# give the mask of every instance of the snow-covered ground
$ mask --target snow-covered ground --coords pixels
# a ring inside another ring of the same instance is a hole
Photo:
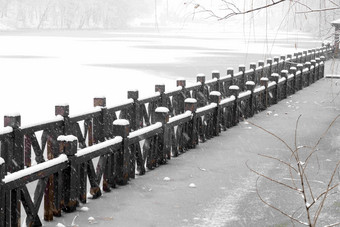
[[[196,73],[204,73],[210,78],[211,71],[216,69],[225,75],[227,67],[234,67],[236,71],[239,64],[247,64],[271,56],[296,52],[295,51],[320,46],[321,42],[306,34],[299,32],[264,32],[258,31],[255,38],[250,34],[233,31],[220,32],[205,30],[196,31],[181,29],[170,29],[157,32],[145,29],[137,31],[45,31],[1,32],[0,37],[0,60],[2,85],[0,91],[0,116],[11,113],[20,113],[22,117],[22,125],[34,123],[44,120],[52,119],[54,115],[54,105],[61,103],[69,103],[71,114],[75,114],[92,109],[92,97],[106,95],[108,105],[116,104],[126,99],[128,89],[140,89],[140,96],[148,95],[154,92],[154,85],[158,83],[166,84],[167,89],[175,87],[175,78],[184,77],[189,81],[195,82]]]

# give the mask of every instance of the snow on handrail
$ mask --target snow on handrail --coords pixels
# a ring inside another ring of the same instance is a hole
[[[259,87],[254,89],[254,93],[257,93],[262,91],[265,90],[265,86],[261,86]]]
[[[44,121],[38,123],[28,124],[20,127],[21,129],[25,129],[34,127],[47,124],[51,123],[55,123],[61,121],[65,120],[64,119],[61,115],[58,115],[54,118],[56,119],[45,121]],[[1,131],[0,133],[1,135]]]
[[[210,103],[210,104],[203,107],[197,108],[196,113],[204,112],[204,111],[212,109],[217,107],[217,104],[215,103]]]
[[[169,119],[168,123],[170,123],[183,119],[192,115],[191,111],[186,111],[185,113],[178,115],[175,116],[170,118]]]
[[[246,91],[241,93],[238,95],[238,97],[239,99],[249,95],[251,95],[251,91],[249,90]]]
[[[223,99],[220,101],[220,105],[223,105],[230,102],[235,101],[235,97],[236,96],[232,95],[230,97]]]
[[[9,126],[8,126],[4,127],[4,128],[0,130],[0,135],[8,134],[9,133],[13,132],[13,128]]]
[[[140,129],[132,132],[129,134],[128,138],[131,139],[135,137],[137,137],[143,134],[145,134],[149,132],[162,127],[162,123],[161,122],[157,122],[157,123],[151,125]]]
[[[62,163],[68,161],[68,159],[66,155],[64,154],[62,154],[58,156],[60,157],[54,158],[52,159],[42,163],[35,165],[32,166],[18,171],[5,176],[5,177],[3,180],[4,183],[8,183],[27,176],[31,175],[35,173],[46,169]]]
[[[179,86],[169,91],[164,92],[164,94],[167,94],[165,95],[172,93],[180,91],[183,89],[182,86]]]
[[[276,82],[274,81],[272,81],[268,83],[268,88],[276,85]]]
[[[80,157],[91,153],[104,148],[115,145],[116,144],[121,143],[123,138],[120,136],[116,136],[115,138],[111,139],[95,145],[88,147],[85,148],[78,151],[75,155],[75,156]]]

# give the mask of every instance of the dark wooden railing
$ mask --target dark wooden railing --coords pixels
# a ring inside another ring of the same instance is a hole
[[[324,76],[324,62],[332,56],[335,47],[328,46],[267,60],[266,64],[262,61],[252,63],[247,71],[245,66],[239,66],[239,72],[234,73],[233,69],[229,69],[224,77],[217,71],[212,72],[212,79],[208,81],[202,73],[197,76],[197,83],[191,86],[186,86],[186,80],[177,80],[177,88],[172,91],[165,91],[165,85],[155,85],[155,95],[140,99],[138,91],[128,91],[128,102],[112,107],[107,107],[105,97],[94,98],[94,110],[78,115],[69,115],[69,105],[59,105],[55,107],[55,119],[35,125],[21,126],[21,115],[4,116],[4,128],[0,133],[1,152],[0,165],[0,226],[21,226],[21,203],[27,215],[26,222],[27,226],[42,226],[38,213],[44,199],[44,220],[49,221],[53,220],[53,216],[61,216],[63,212],[73,212],[80,203],[86,203],[89,182],[92,199],[100,197],[103,190],[107,192],[119,185],[124,185],[134,178],[136,172],[141,175],[145,174],[146,168],[151,170],[184,152],[230,128],[244,118],[248,118],[320,79]],[[34,192],[27,190],[27,184],[36,181]],[[103,181],[102,190],[99,184]]]

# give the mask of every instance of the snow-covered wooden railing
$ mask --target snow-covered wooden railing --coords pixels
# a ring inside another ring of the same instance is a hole
[[[0,133],[1,148],[0,169],[0,226],[20,226],[20,201],[27,212],[27,223],[41,225],[40,219],[37,214],[42,200],[44,198],[44,219],[48,221],[61,214],[62,209],[67,212],[74,210],[78,201],[86,202],[88,180],[91,186],[90,193],[94,199],[101,196],[101,190],[108,192],[118,184],[123,185],[135,177],[135,173],[144,174],[147,168],[152,169],[204,141],[218,135],[222,131],[237,124],[240,118],[250,117],[323,77],[325,60],[330,57],[333,49],[330,45],[321,48],[269,59],[265,62],[251,63],[248,71],[244,65],[240,65],[239,72],[235,73],[231,68],[227,68],[227,75],[221,77],[219,71],[213,71],[211,80],[207,80],[203,74],[197,75],[197,83],[187,87],[184,79],[176,80],[177,88],[171,91],[165,91],[165,85],[155,85],[155,95],[140,98],[137,90],[128,92],[128,101],[119,105],[107,107],[105,97],[94,98],[94,109],[83,114],[71,115],[67,104],[57,105],[55,109],[56,117],[50,121],[31,125],[21,126],[21,117],[17,114],[4,116],[5,128]],[[37,197],[32,200],[25,184],[35,180],[39,181],[34,193]],[[63,135],[73,135],[73,139],[59,138]],[[97,157],[99,161],[95,165],[92,159]],[[102,179],[103,184],[102,189],[99,185]],[[67,159],[59,154],[66,154]],[[69,183],[74,181],[79,186]],[[68,151],[70,147],[77,150]]]

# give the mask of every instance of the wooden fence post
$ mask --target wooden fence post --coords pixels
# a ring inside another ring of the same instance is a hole
[[[254,93],[255,85],[254,81],[248,81],[247,80],[246,85],[247,90],[251,91],[251,95],[249,104],[250,114],[249,112],[249,117],[252,117],[253,116],[255,112],[255,108],[254,103],[255,105],[255,100]]]
[[[4,127],[9,126],[13,128],[13,136],[11,141],[8,147],[7,156],[8,154],[8,163],[8,170],[12,173],[24,169],[24,149],[23,151],[24,143],[24,137],[21,132],[20,125],[21,127],[21,117],[18,113],[13,115],[4,115]],[[21,209],[20,198],[21,196],[20,189],[14,189],[10,191],[11,197],[11,209],[10,213],[11,217],[11,226],[21,226]]]
[[[129,157],[136,154],[130,154],[129,148],[128,145],[128,137],[130,129],[130,125],[128,120],[120,119],[113,121],[113,132],[115,136],[120,136],[123,138],[122,143],[122,147],[118,154],[116,171],[117,169],[117,183],[120,185],[126,185],[129,179],[130,171],[130,161],[131,157]]]
[[[320,58],[321,62],[320,63],[322,62],[321,71],[320,69],[321,74],[320,72],[320,78],[323,78],[324,76],[325,69],[324,71],[324,69],[326,58],[325,56],[321,56]]]
[[[232,126],[234,126],[239,122],[238,109],[238,100],[239,90],[240,90],[238,86],[234,85],[233,85],[229,87],[229,91],[230,89],[232,96],[233,94],[235,98],[234,103],[234,105],[232,111],[233,111],[232,114]]]
[[[101,142],[105,142],[106,138],[111,138],[112,136],[112,122],[110,122],[110,119],[106,105],[106,98],[104,97],[95,97],[93,101],[94,108],[95,107],[101,107],[101,116],[97,117],[93,119],[93,125],[94,137],[95,143]],[[106,193],[111,191],[110,187],[115,187],[115,185],[113,177],[113,173],[112,169],[114,164],[114,155],[108,154],[108,157],[106,162],[101,164],[105,166],[101,168],[105,169],[103,176],[103,189]]]
[[[263,77],[267,77],[272,74],[272,64],[273,62],[271,58],[268,58],[267,60],[267,64],[269,64],[269,68],[268,75],[263,75]]]
[[[190,121],[189,130],[189,134],[190,140],[189,144],[190,148],[195,148],[195,147],[198,143],[198,123],[196,115],[197,105],[197,100],[193,98],[189,98],[185,99],[185,111],[191,111],[192,115],[192,120]]]
[[[230,75],[231,77],[232,85],[235,85],[234,74],[234,69],[231,67],[230,66],[227,70],[227,75]],[[226,95],[228,96],[231,94]],[[227,89],[228,91],[230,90],[228,89]]]
[[[68,167],[62,171],[63,173],[64,195],[64,205],[63,210],[66,212],[72,212],[76,210],[77,205],[78,189],[79,185],[77,173],[77,165],[75,161],[76,159],[75,155],[77,151],[78,142],[76,137],[72,135],[58,137],[59,145],[63,152],[68,158]]]
[[[311,83],[314,83],[316,80],[316,75],[317,77],[316,72],[316,60],[311,60],[311,64],[313,67],[311,79]]]
[[[184,101],[187,97],[186,96],[185,90],[186,84],[186,80],[184,79],[177,79],[176,82],[177,87],[181,86],[182,88],[182,92],[179,94],[178,94],[176,98],[177,102],[176,106],[174,106],[176,115],[180,114],[184,112]],[[174,100],[174,97],[173,98]]]
[[[286,70],[282,70],[281,73],[281,78],[285,78],[286,79],[283,86],[284,96],[280,99],[284,99],[287,98],[289,93],[288,78],[288,71]]]
[[[273,95],[274,99],[274,100],[273,104],[277,104],[280,99],[280,95],[279,86],[278,81],[279,83],[279,74],[275,73],[272,73],[269,78],[270,81],[275,81],[276,85],[275,86],[275,94]]]
[[[269,79],[266,77],[262,77],[260,81],[261,82],[261,86],[264,86],[265,88],[264,104],[263,102],[264,105],[264,108],[267,109],[268,105],[268,85]]]
[[[63,177],[63,173],[64,172],[60,171],[54,175],[49,177],[45,190],[44,203],[44,221],[52,221],[54,216],[61,217],[61,211],[64,206],[64,198]],[[55,114],[56,116],[60,115],[64,118],[64,122],[61,134],[64,135],[68,135],[72,134],[72,131],[69,118],[70,109],[68,104],[64,104],[60,105],[55,105]],[[47,141],[51,145],[47,147],[47,155],[49,159],[54,158],[53,150],[56,149],[60,153],[64,153],[63,147],[60,147],[58,142],[54,146],[51,141],[51,140]],[[89,144],[93,144],[92,131],[89,134],[89,140],[90,138]],[[85,201],[81,200],[82,202],[86,203],[86,190],[84,194]],[[86,174],[83,176],[85,179],[85,185],[86,183],[87,176]],[[82,179],[81,172],[78,178]],[[80,179],[80,185],[82,185],[82,181]],[[51,211],[53,211],[53,215],[52,215]]]
[[[304,67],[307,68],[308,68],[308,72],[306,76],[308,78],[304,78],[307,80],[305,81],[304,82],[304,87],[306,87],[310,85],[312,71],[311,73],[311,63],[309,62],[305,62]]]
[[[155,86],[155,92],[159,92],[160,94],[161,99],[160,104],[160,106],[165,106],[163,107],[167,106],[167,102],[165,92],[165,85],[163,84],[158,84],[156,85]]]
[[[316,76],[316,80],[319,80],[320,78],[321,71],[321,67],[320,63],[321,61],[320,57],[319,57],[315,59],[318,66],[316,72],[315,70]]]
[[[298,88],[299,90],[303,89],[304,78],[302,77],[304,77],[303,72],[303,65],[301,64],[297,64],[297,71],[300,71],[300,79],[298,84]]]
[[[290,67],[289,72],[289,73],[294,75],[293,84],[293,93],[295,93],[298,89],[297,84],[298,86],[298,83],[296,75],[297,70],[296,67]]]
[[[272,71],[272,73],[276,73],[280,71],[281,70],[282,70],[280,65],[279,64],[279,60],[280,60],[278,56],[275,56],[273,59],[276,64],[275,70],[274,68]]]
[[[169,160],[170,151],[169,140],[170,142],[169,134],[169,130],[167,126],[167,122],[169,121],[169,109],[165,107],[157,107],[155,110],[155,120],[156,122],[160,122],[162,123],[162,127],[163,133],[158,135],[158,139],[159,141],[157,149],[157,160],[158,164],[166,164],[167,160],[168,158]]]
[[[213,72],[212,70],[212,79],[216,79],[215,78],[217,79],[217,83],[215,87],[214,89],[213,87],[213,90],[218,91],[222,92],[221,91],[220,76],[220,72],[218,70],[214,70]]]
[[[245,65],[239,65],[239,72],[242,72],[241,79],[241,80],[238,86],[239,86],[241,91],[245,90],[245,85],[246,81],[245,74]]]
[[[130,125],[133,130],[138,130],[141,126],[139,121],[140,117],[140,105],[138,100],[139,96],[139,91],[137,90],[132,90],[128,91],[128,99],[133,99],[133,110],[131,114],[130,112],[131,117],[131,121],[129,127]]]
[[[253,71],[250,77],[251,78],[246,78],[247,81],[254,81],[255,83],[256,79],[256,63],[252,62],[251,64],[250,62],[250,69],[254,70]]]
[[[214,136],[218,136],[221,130],[220,127],[220,114],[221,110],[220,109],[220,104],[219,106],[221,99],[221,93],[217,91],[214,91],[210,92],[210,97],[211,103],[215,103],[217,104],[215,112],[213,115],[213,130],[212,135]]]

